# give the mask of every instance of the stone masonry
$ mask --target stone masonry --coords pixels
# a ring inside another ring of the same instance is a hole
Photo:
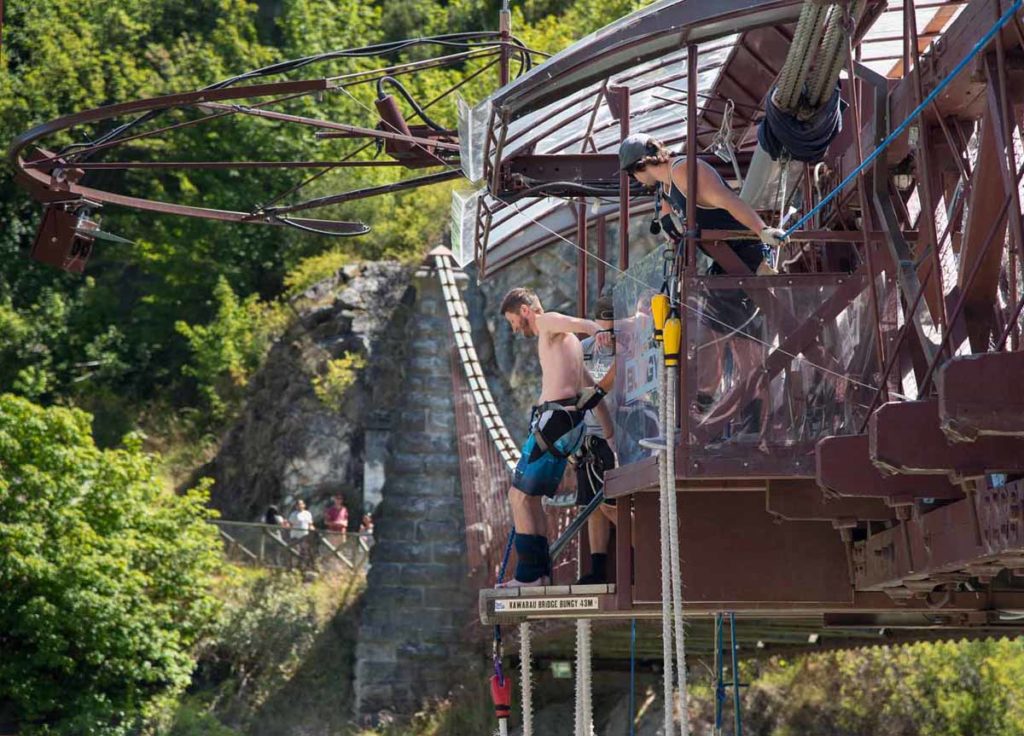
[[[464,523],[452,390],[450,355],[450,328],[441,290],[433,271],[418,272],[410,288],[416,292],[406,322],[404,354],[393,358],[404,367],[403,394],[394,398],[390,414],[390,435],[382,502],[376,514],[375,538],[356,651],[356,714],[362,719],[377,720],[382,713],[411,714],[426,700],[443,696],[481,666],[479,639],[471,634],[476,591],[470,588],[467,577]]]

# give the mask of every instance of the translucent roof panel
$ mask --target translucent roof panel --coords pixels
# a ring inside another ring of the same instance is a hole
[[[555,103],[511,122],[502,156],[504,157],[527,151],[532,145],[534,154],[593,152],[592,142],[598,152],[616,151],[619,140],[619,123],[612,115],[603,94],[604,83],[590,85],[563,103]],[[609,81],[609,86],[628,85],[630,89],[631,131],[649,133],[663,139],[678,140],[685,137],[686,113],[685,95],[679,85],[685,86],[687,72],[687,52],[681,50],[613,77]],[[712,89],[735,43],[736,35],[700,47],[699,90],[703,95]],[[589,128],[592,133],[590,141],[585,137]]]
[[[882,75],[899,78],[903,76],[902,59],[904,44],[904,4],[888,6],[875,22],[862,40],[861,45],[862,63]],[[939,5],[933,2],[916,2],[914,11],[920,52],[924,51],[963,10],[964,5],[958,2]]]
[[[587,37],[481,103],[472,112],[477,129],[486,127],[494,109],[512,113],[500,153],[503,160],[523,154],[615,153],[620,140],[619,121],[613,116],[604,92],[608,87],[625,86],[630,90],[630,132],[651,134],[678,150],[685,144],[687,120],[686,92],[688,64],[685,38],[697,44],[699,51],[698,85],[701,114],[714,96],[724,68],[731,63],[731,85],[739,84],[733,54],[741,44],[740,32],[766,26],[785,27],[799,15],[801,2],[745,0],[661,0]],[[573,238],[576,212],[568,199],[553,197],[524,199],[510,205],[496,200],[483,190],[480,195],[495,214],[488,240],[488,265],[508,262],[559,236]],[[867,67],[890,77],[902,76],[904,9],[902,4],[885,7],[862,39],[861,56]],[[947,3],[924,0],[915,4],[915,18],[921,52],[944,32],[964,7],[959,0]],[[463,167],[477,175],[483,171],[483,136],[478,134],[475,145],[463,147]],[[615,204],[607,200],[588,207],[588,217],[618,214]],[[649,217],[649,203],[639,202],[631,210],[636,217]],[[494,145],[488,151],[494,165]],[[664,36],[673,31],[671,44]],[[722,114],[716,111],[715,125]],[[623,61],[632,54],[633,62]]]

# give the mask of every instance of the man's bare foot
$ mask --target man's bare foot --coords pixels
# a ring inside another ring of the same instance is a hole
[[[542,587],[548,585],[551,579],[547,576],[543,576],[533,581],[525,582],[514,579],[501,583],[499,583],[494,587],[499,588],[532,587]]]

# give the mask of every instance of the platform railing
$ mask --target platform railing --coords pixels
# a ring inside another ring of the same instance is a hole
[[[881,373],[875,349],[875,331],[867,276],[857,272],[768,276],[704,276],[688,278],[683,318],[686,323],[686,342],[679,358],[684,379],[677,413],[685,414],[687,433],[677,441],[685,462],[677,465],[677,474],[686,477],[814,477],[814,445],[823,437],[857,433],[864,422]],[[658,377],[662,362],[659,348],[653,341],[649,302],[661,278],[661,254],[653,253],[630,266],[629,277],[616,286],[616,314],[627,315],[616,320],[618,360],[616,387],[610,396],[621,466],[648,460],[651,455],[638,440],[663,434],[658,424]],[[877,285],[884,337],[896,328],[894,284],[882,281]]]
[[[373,543],[373,535],[320,530],[303,531],[280,526],[236,521],[214,520],[212,524],[217,527],[225,557],[233,563],[278,569],[323,570],[335,569],[364,570],[369,560],[369,551]]]

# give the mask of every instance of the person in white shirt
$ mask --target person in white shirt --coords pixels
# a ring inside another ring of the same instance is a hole
[[[300,499],[296,501],[295,508],[292,512],[289,517],[290,537],[293,542],[305,538],[309,532],[314,530],[313,519],[312,515],[306,508],[304,501]]]

